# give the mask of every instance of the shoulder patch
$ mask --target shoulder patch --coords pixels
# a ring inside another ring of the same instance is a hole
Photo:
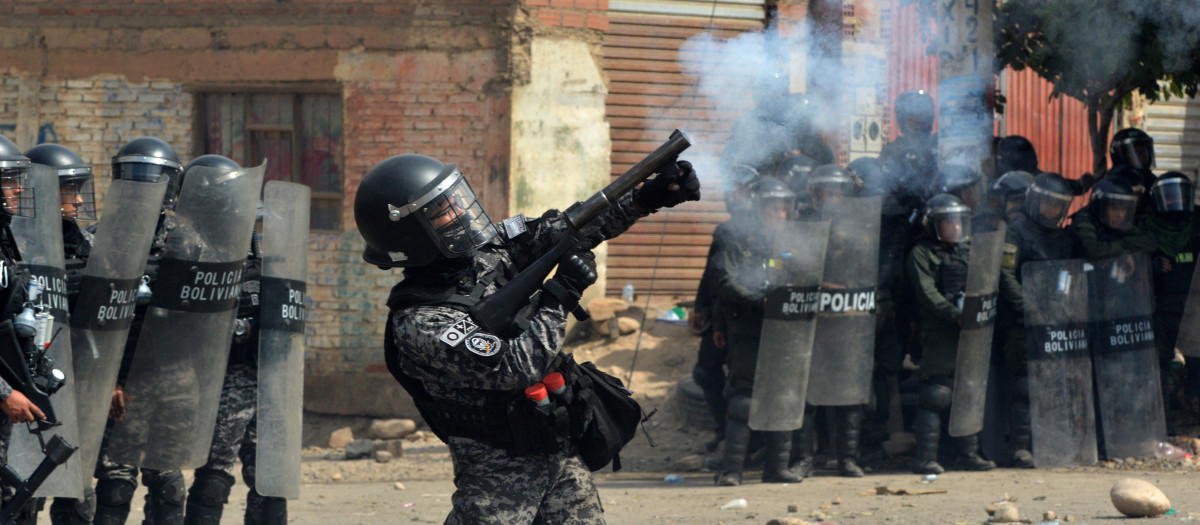
[[[1011,268],[1015,267],[1018,252],[1018,248],[1015,244],[1005,243],[1003,250],[1002,259],[1001,263],[1002,267]]]
[[[518,215],[504,219],[502,223],[507,239],[515,239],[527,232],[526,219],[522,214],[518,214]]]
[[[439,339],[443,342],[452,347],[459,345],[465,339],[473,333],[478,330],[478,326],[472,322],[469,316],[464,316],[452,324],[444,331],[440,334]]]
[[[501,340],[496,336],[489,334],[480,332],[469,336],[466,341],[466,348],[473,353],[485,357],[490,357],[498,354],[502,346]]]

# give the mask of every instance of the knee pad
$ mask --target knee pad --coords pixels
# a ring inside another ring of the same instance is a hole
[[[748,422],[751,403],[750,397],[742,394],[736,394],[728,400],[727,413],[728,417],[737,421],[744,422]]]
[[[950,407],[953,397],[951,387],[942,384],[934,383],[927,383],[922,388],[920,394],[920,405],[924,409],[939,413],[944,411]]]
[[[212,470],[197,470],[195,479],[188,494],[191,501],[206,507],[215,508],[223,506],[228,500],[234,481],[233,476],[222,471]]]
[[[133,481],[129,480],[111,479],[100,479],[95,488],[97,504],[117,507],[127,505],[131,502],[136,486]]]
[[[180,471],[161,471],[153,475],[143,471],[143,482],[148,488],[148,498],[156,498],[159,503],[175,506],[182,506],[186,498],[186,490],[183,476]]]

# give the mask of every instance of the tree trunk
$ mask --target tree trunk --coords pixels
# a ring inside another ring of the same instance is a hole
[[[1093,158],[1093,175],[1100,177],[1108,170],[1108,140],[1110,133],[1115,103],[1101,104],[1099,100],[1090,98],[1084,102],[1087,109],[1088,123],[1088,128]]]

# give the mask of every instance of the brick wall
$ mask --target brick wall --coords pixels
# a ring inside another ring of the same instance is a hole
[[[572,28],[585,28],[603,32],[608,30],[608,0],[525,0],[526,7],[530,10],[532,17],[544,26]]]

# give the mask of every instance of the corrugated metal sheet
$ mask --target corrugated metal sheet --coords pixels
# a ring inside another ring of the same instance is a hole
[[[1200,99],[1172,99],[1148,105],[1145,111],[1145,129],[1155,141],[1156,172],[1179,171],[1195,176],[1200,167]]]
[[[938,72],[936,57],[926,54],[928,44],[921,34],[921,24],[917,12],[917,5],[913,3],[901,7],[899,1],[893,0],[893,20],[888,57],[888,95],[884,121],[888,131],[889,142],[899,136],[898,126],[891,125],[895,115],[892,110],[892,103],[899,94],[910,90],[923,89],[930,92],[936,101]]]
[[[679,62],[713,57],[681,56],[679,49],[689,37],[711,30],[717,38],[729,38],[745,31],[762,30],[766,13],[761,1],[721,1],[710,20],[713,3],[656,0],[651,2],[610,2],[609,28],[604,41],[605,69],[610,81],[607,109],[612,139],[612,176],[620,175],[665,140],[674,126],[687,130],[695,143],[689,154],[717,155],[726,143],[735,120],[754,105],[747,92],[743,108],[716,108],[710,99],[696,94],[695,85],[697,79],[682,72]],[[705,189],[702,202],[685,204],[674,210],[665,210],[638,222],[627,232],[609,243],[607,294],[616,295],[626,283],[633,284],[638,294],[689,296],[694,293],[705,264],[705,258],[715,226],[728,218],[720,192]],[[698,5],[706,7],[702,12],[686,11]],[[731,14],[724,8],[739,10]]]
[[[1040,168],[1045,171],[1054,171],[1073,179],[1092,171],[1090,140],[1088,134],[1086,109],[1080,101],[1067,97],[1060,97],[1050,102],[1049,95],[1053,90],[1053,86],[1030,70],[1017,72],[1008,70],[1007,79],[1005,122],[1006,134],[1025,136],[1033,143],[1038,153]]]

